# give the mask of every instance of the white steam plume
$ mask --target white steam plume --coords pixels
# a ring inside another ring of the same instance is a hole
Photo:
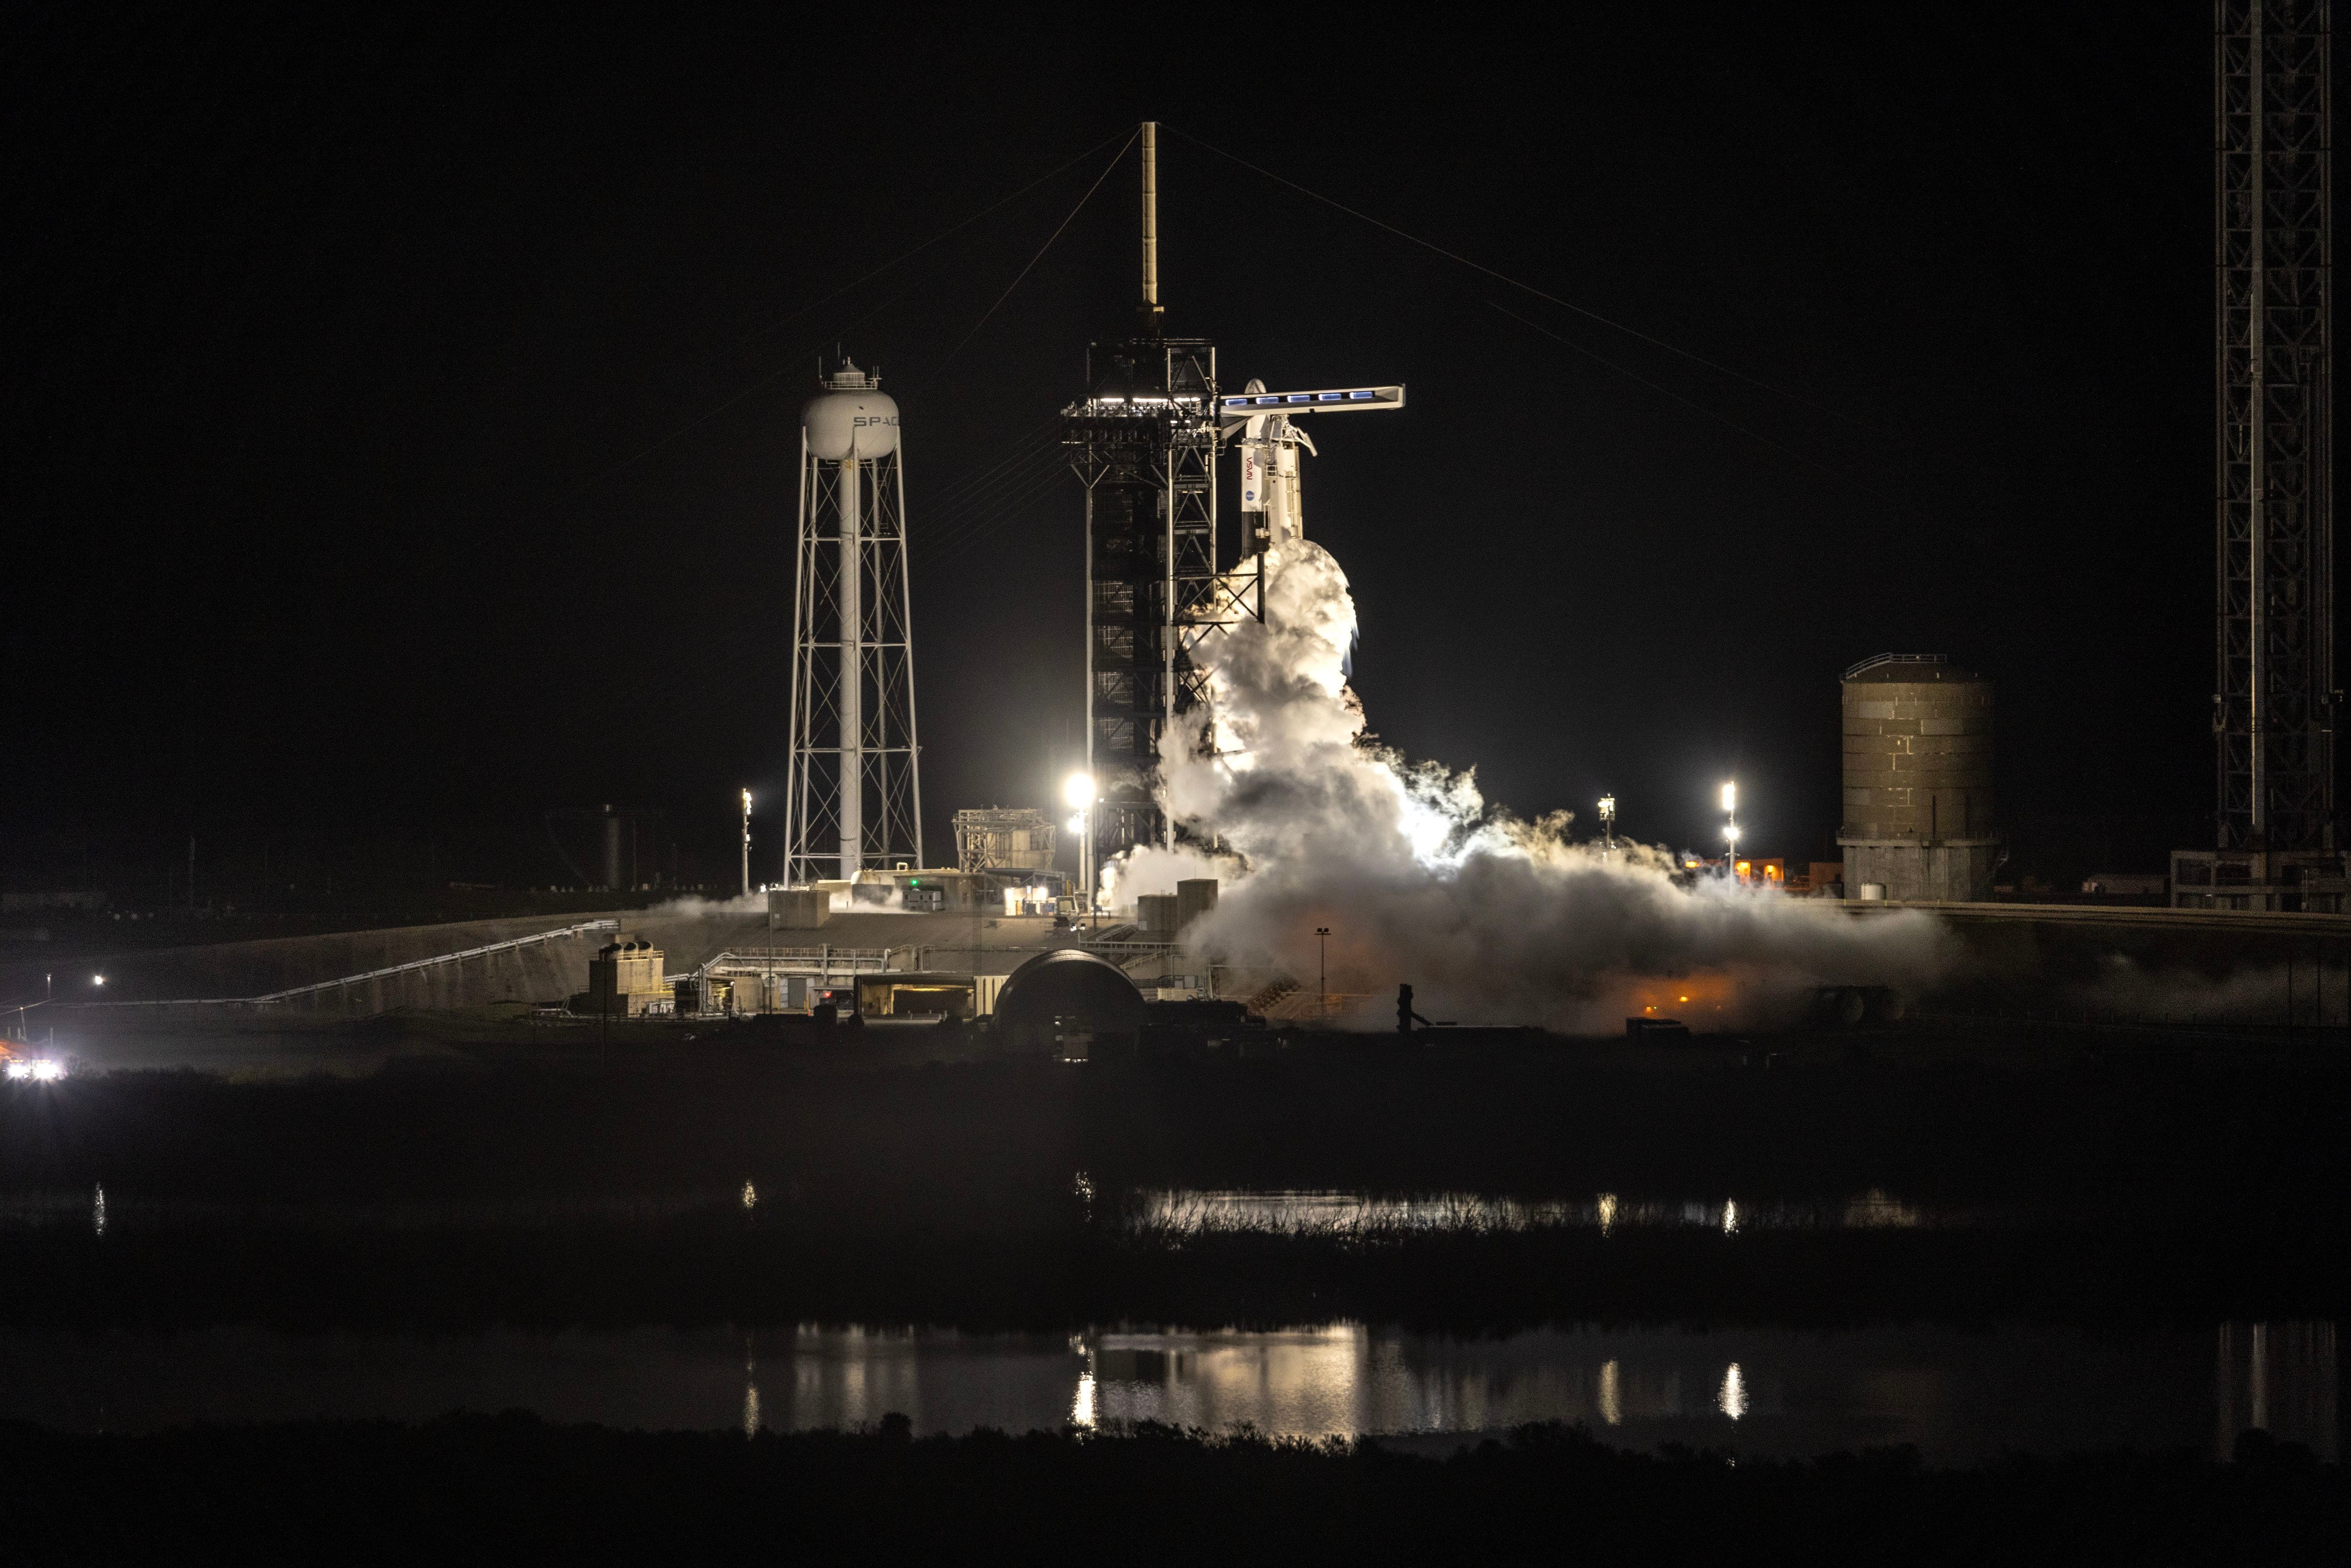
[[[1161,747],[1163,804],[1174,819],[1225,852],[1139,851],[1121,866],[1122,893],[1166,891],[1180,875],[1216,874],[1225,882],[1218,908],[1186,934],[1196,951],[1270,962],[1301,978],[1316,975],[1318,926],[1331,926],[1332,990],[1360,995],[1359,1021],[1391,1019],[1395,985],[1413,983],[1417,1009],[1429,1018],[1604,1031],[1648,1007],[1703,1028],[1761,1021],[1816,983],[1919,985],[1951,962],[1948,938],[1930,915],[1888,911],[1858,920],[1837,906],[1702,877],[1693,888],[1676,885],[1665,852],[1622,842],[1614,860],[1565,839],[1566,812],[1526,822],[1487,806],[1473,778],[1364,742],[1364,714],[1344,674],[1357,620],[1340,565],[1316,543],[1291,539],[1267,552],[1264,622],[1244,622],[1209,647],[1208,700],[1201,726],[1170,726]]]

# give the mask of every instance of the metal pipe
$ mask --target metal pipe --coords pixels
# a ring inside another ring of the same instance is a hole
[[[841,683],[839,785],[840,876],[852,879],[862,866],[862,810],[864,654],[862,643],[861,460],[853,455],[840,464],[840,580],[839,591]]]
[[[1142,177],[1142,303],[1147,311],[1154,311],[1159,307],[1156,205],[1156,122],[1145,121],[1140,127]]]
[[[914,864],[917,869],[928,865],[923,852],[923,820],[919,767],[919,745],[912,695],[914,675],[910,582],[905,503],[904,459],[903,444],[891,458],[893,469],[896,506],[895,517],[901,645],[900,677],[907,689],[904,763],[912,799]],[[883,482],[877,465],[877,483]]]
[[[781,871],[787,886],[815,881],[814,868],[792,858],[802,851],[799,834],[806,819],[807,778],[803,759],[802,715],[805,710],[804,691],[812,677],[812,649],[805,603],[810,593],[814,546],[808,528],[816,473],[809,460],[807,431],[804,423],[800,432],[800,455],[793,591],[795,652],[789,691],[788,768],[785,790],[783,844],[786,858]]]

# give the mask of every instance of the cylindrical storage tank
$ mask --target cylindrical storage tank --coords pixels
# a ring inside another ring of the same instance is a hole
[[[896,451],[900,428],[899,411],[893,400],[878,391],[878,380],[849,363],[829,380],[827,390],[803,406],[801,423],[810,455],[826,462],[839,462],[853,456],[862,460],[874,460]]]
[[[1884,654],[1853,666],[1843,678],[1843,818],[1837,840],[1844,851],[1844,885],[1851,889],[1881,884],[1889,901],[1988,901],[2000,854],[1993,795],[1993,692],[1990,682],[1936,655]]]
[[[1217,906],[1219,884],[1217,878],[1179,880],[1176,889],[1178,930],[1187,929],[1195,920],[1213,911]]]

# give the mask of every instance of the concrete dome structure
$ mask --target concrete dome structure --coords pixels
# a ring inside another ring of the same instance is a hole
[[[993,1029],[1005,1048],[1016,1053],[1088,1057],[1097,1042],[1131,1041],[1144,1017],[1144,1004],[1139,989],[1122,969],[1094,955],[1072,948],[1050,951],[1029,958],[1008,975],[996,1000]]]

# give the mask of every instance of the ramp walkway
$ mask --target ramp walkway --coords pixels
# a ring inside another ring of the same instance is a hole
[[[91,1009],[187,1007],[266,1007],[344,990],[360,986],[595,933],[618,931],[620,922],[614,919],[599,919],[315,983],[250,997],[90,1001],[59,1005]]]

